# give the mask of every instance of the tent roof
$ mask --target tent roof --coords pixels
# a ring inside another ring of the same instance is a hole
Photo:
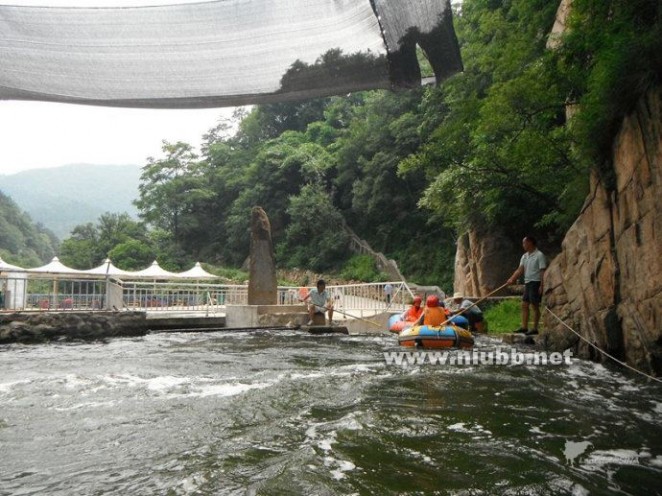
[[[374,88],[409,87],[421,84],[421,75],[414,48],[417,43],[425,51],[439,81],[463,69],[453,27],[449,0],[217,0],[194,3],[137,7],[49,7],[0,5],[0,99],[38,100],[113,106],[160,108],[190,108],[231,106],[312,98]]]
[[[48,264],[36,268],[28,269],[23,268],[4,262],[0,257],[0,271],[25,272],[29,274],[49,274],[53,275],[92,278],[111,276],[128,279],[166,279],[170,280],[187,279],[213,279],[219,277],[204,270],[199,261],[190,269],[186,271],[177,273],[168,271],[160,267],[156,259],[148,268],[138,271],[129,271],[123,270],[115,266],[108,257],[101,265],[92,269],[84,270],[78,270],[66,266],[59,261],[58,257],[54,257]]]
[[[54,257],[48,264],[35,268],[25,270],[31,273],[42,273],[57,274],[84,275],[85,272],[75,269],[66,266],[60,262],[58,257]]]
[[[27,270],[15,265],[10,264],[6,262],[0,257],[0,271],[23,271]]]
[[[178,274],[178,277],[196,279],[206,279],[217,278],[219,277],[208,272],[201,266],[200,262],[196,262],[193,268]]]
[[[95,268],[82,271],[83,272],[90,275],[109,276],[122,277],[131,276],[134,272],[123,270],[115,266],[108,257],[102,264]]]
[[[130,272],[127,276],[133,278],[154,279],[176,279],[180,278],[180,274],[168,271],[160,267],[160,266],[155,259],[152,264],[147,268],[140,271]]]

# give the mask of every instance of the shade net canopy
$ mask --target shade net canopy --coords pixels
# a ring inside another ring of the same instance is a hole
[[[450,0],[219,0],[209,2],[137,7],[43,7],[0,5],[0,99],[39,100],[113,106],[160,108],[218,107],[306,99],[367,89],[409,87],[422,84],[415,47],[423,48],[439,81],[462,69],[458,43],[453,29]]]

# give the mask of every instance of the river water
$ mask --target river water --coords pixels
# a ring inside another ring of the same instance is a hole
[[[0,347],[0,495],[336,495],[511,494],[515,495],[662,494],[662,386],[595,363],[577,360],[564,366],[484,365],[386,365],[383,352],[399,351],[394,336],[309,336],[294,331],[292,332],[153,334],[143,338],[113,339],[106,343],[68,343]],[[479,350],[493,349],[497,341],[480,335],[476,344]]]

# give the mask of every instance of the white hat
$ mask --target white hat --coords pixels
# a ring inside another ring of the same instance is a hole
[[[455,292],[453,296],[453,299],[463,299],[463,294],[460,292]]]

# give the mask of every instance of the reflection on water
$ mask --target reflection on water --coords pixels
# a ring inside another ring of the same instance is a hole
[[[250,334],[159,334],[137,339],[117,339],[105,344],[60,344],[0,348],[0,495],[44,495],[101,494],[131,495],[418,494],[662,494],[662,387],[596,364],[579,361],[560,367],[426,365],[401,367],[385,365],[383,351],[398,350],[393,336],[313,336],[276,331]],[[495,342],[481,336],[476,346],[489,349]]]

